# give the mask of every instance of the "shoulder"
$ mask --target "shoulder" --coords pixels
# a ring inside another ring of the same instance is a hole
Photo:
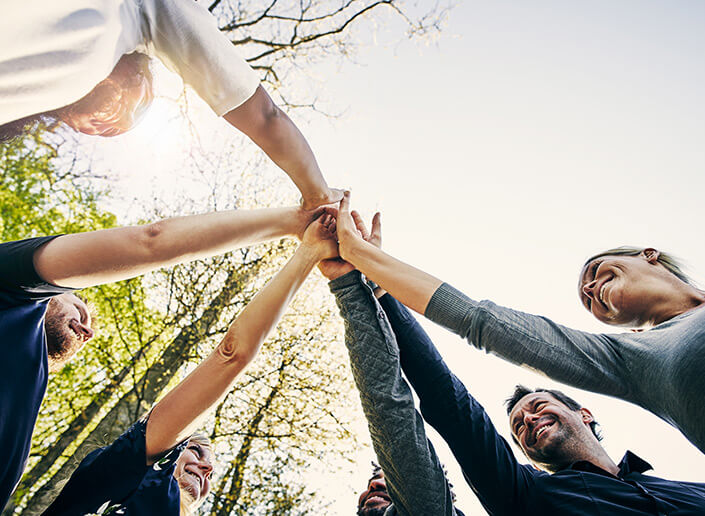
[[[40,301],[67,292],[73,291],[73,289],[53,285],[44,280],[37,272],[34,265],[35,251],[61,235],[54,235],[0,243],[0,290],[4,295],[4,301],[14,300],[19,302],[26,301]]]

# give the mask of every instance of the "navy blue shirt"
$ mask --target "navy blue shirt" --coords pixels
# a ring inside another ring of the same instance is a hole
[[[705,483],[671,481],[644,474],[652,466],[628,451],[619,465],[619,473],[615,476],[588,462],[580,461],[555,474],[540,471],[517,461],[508,443],[497,431],[482,407],[448,368],[428,336],[408,310],[387,294],[380,299],[397,338],[403,370],[419,397],[422,415],[444,438],[461,466],[466,479],[488,513],[492,515],[631,515],[705,515]]]
[[[146,450],[145,446],[146,418],[136,423],[110,445],[93,451],[82,461],[59,495],[42,516],[82,516],[87,513],[95,513],[136,516],[152,516],[157,515],[180,516],[180,492],[177,480],[173,477],[176,461],[186,445],[186,440],[165,454],[163,458],[150,467],[146,463]]]
[[[0,444],[0,509],[4,507],[21,476],[30,450],[31,437],[41,402],[46,390],[48,373],[46,339],[44,329],[44,318],[48,301],[52,296],[73,290],[51,285],[41,279],[34,269],[33,258],[35,250],[56,236],[50,236],[0,244],[0,353],[2,357],[0,361]]]

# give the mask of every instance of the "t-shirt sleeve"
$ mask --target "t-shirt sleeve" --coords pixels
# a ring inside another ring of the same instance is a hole
[[[219,31],[215,18],[204,7],[191,0],[143,0],[141,5],[142,29],[149,53],[155,55],[168,67],[181,76],[185,83],[192,87],[210,106],[218,116],[222,116],[243,103],[252,96],[260,82],[258,76],[236,50],[231,41]]]
[[[122,503],[136,491],[150,468],[160,471],[166,479],[171,476],[177,459],[186,443],[182,443],[168,452],[152,466],[147,466],[145,441],[147,418],[137,422],[111,444],[95,450],[86,456],[72,475],[65,487],[43,516],[53,516],[94,512],[107,503],[109,506]]]
[[[59,235],[40,237],[2,243],[0,245],[0,292],[14,299],[23,300],[40,300],[67,292],[71,292],[75,289],[53,285],[41,278],[34,267],[33,258],[35,251]]]

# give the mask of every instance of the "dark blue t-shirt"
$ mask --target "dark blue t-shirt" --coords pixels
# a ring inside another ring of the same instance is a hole
[[[83,460],[57,498],[41,516],[82,516],[87,513],[135,516],[151,516],[155,515],[180,516],[180,493],[178,483],[173,474],[177,459],[186,445],[185,441],[171,450],[160,460],[150,467],[146,465],[145,435],[146,429],[146,418],[136,423],[109,446],[93,451]]]
[[[0,510],[4,507],[23,472],[30,448],[31,437],[41,402],[46,390],[48,371],[46,342],[44,328],[44,317],[48,301],[51,297],[73,290],[51,285],[40,278],[33,265],[33,255],[36,250],[57,236],[50,236],[0,244],[0,357],[0,444]]]

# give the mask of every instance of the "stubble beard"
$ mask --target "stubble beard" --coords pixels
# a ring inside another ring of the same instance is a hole
[[[530,457],[533,461],[542,466],[549,471],[556,472],[575,461],[574,444],[577,437],[570,428],[560,425],[550,437],[550,441],[540,449],[533,452]]]
[[[54,316],[48,311],[45,317],[44,326],[46,337],[48,359],[53,363],[53,369],[63,366],[80,348],[82,344],[80,340],[70,329],[67,323],[60,316]]]
[[[382,507],[367,508],[363,508],[358,511],[358,516],[384,516],[385,513],[389,505]]]

